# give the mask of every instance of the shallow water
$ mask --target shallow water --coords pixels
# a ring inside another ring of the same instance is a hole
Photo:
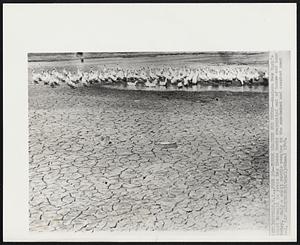
[[[221,86],[223,85],[217,86],[211,86],[195,85],[191,87],[187,87],[179,88],[176,86],[165,87],[163,86],[150,87],[140,86],[128,86],[121,84],[117,84],[119,85],[102,85],[102,86],[116,89],[127,90],[135,90],[156,91],[186,91],[191,92],[212,91],[218,91],[239,92],[253,92],[268,93],[268,86]]]

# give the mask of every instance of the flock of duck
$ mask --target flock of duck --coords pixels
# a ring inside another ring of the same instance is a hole
[[[55,69],[47,70],[41,70],[40,72],[32,71],[32,79],[35,85],[40,83],[54,87],[65,84],[72,88],[75,88],[81,86],[88,86],[92,84],[115,84],[122,83],[126,86],[143,86],[147,87],[166,86],[177,86],[178,88],[187,87],[199,84],[204,85],[234,85],[238,86],[251,85],[268,85],[268,73],[255,67],[240,65],[236,65],[234,66],[203,66],[195,68],[180,67],[182,68],[162,67],[121,68],[119,67],[108,68],[104,67],[96,70],[92,68],[88,71],[77,70],[77,72],[72,72],[65,69],[59,71]]]

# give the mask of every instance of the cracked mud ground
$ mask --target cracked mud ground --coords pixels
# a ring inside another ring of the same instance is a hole
[[[52,231],[155,230],[197,230],[201,231],[243,229],[267,230],[268,226],[269,203],[268,196],[268,94],[258,93],[203,92],[199,93],[171,92],[123,91],[96,87],[82,88],[74,90],[64,87],[52,89],[42,85],[29,85],[29,181],[30,191],[29,201],[30,231]],[[177,147],[169,148],[163,147],[157,143],[162,141],[177,142]],[[102,140],[106,135],[111,143]]]

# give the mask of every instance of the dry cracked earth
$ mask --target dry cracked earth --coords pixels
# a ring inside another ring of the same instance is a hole
[[[43,85],[29,85],[29,178],[30,194],[29,201],[30,231],[88,231],[92,232],[114,230],[121,231],[144,230],[194,230],[205,231],[246,229],[267,230],[269,210],[268,151],[268,93],[194,92],[170,92],[124,91],[97,87],[81,88],[73,90],[66,87],[51,88]],[[161,145],[160,142],[172,142],[172,145]]]

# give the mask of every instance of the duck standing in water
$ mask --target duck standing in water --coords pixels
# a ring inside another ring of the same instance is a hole
[[[147,87],[156,87],[157,80],[155,79],[157,78],[153,78],[149,77],[148,78],[145,83],[144,85]]]
[[[186,88],[189,84],[189,78],[187,73],[185,73],[185,75],[183,79],[183,84]]]
[[[88,75],[84,73],[82,76],[81,81],[82,85],[85,87],[87,87],[89,85],[88,80]]]
[[[163,86],[167,86],[167,85],[168,80],[166,76],[164,79],[164,81],[160,81],[160,84],[158,85]]]
[[[178,74],[179,76],[178,71],[178,70],[174,72],[173,71],[172,78],[170,80],[172,81],[170,81],[172,85],[175,85],[176,84],[178,80]]]
[[[178,81],[177,86],[178,88],[182,88],[183,86],[183,81],[185,77],[182,71],[181,71],[178,77]]]
[[[136,73],[134,70],[130,75],[129,80],[127,82],[127,86],[132,87],[136,86],[137,82],[138,82]]]
[[[48,71],[45,72],[45,70],[42,75],[43,76],[42,79],[44,81],[44,85],[49,85],[50,81],[50,75]]]
[[[243,86],[245,81],[245,77],[243,73],[241,72],[240,71],[237,75],[237,78],[241,85],[242,86]]]
[[[40,84],[38,83],[42,81],[40,74],[35,72],[35,70],[32,70],[32,79],[35,85],[36,84]]]
[[[198,82],[198,74],[195,70],[192,75],[191,82],[192,80],[192,85],[196,85]]]
[[[50,86],[53,88],[60,85],[60,84],[56,76],[56,70],[54,70],[50,73],[49,82]]]
[[[183,88],[183,82],[181,81],[177,83],[177,87],[179,88]]]
[[[66,80],[66,84],[73,89],[75,89],[77,87],[75,83],[73,82],[71,77],[68,75]]]

